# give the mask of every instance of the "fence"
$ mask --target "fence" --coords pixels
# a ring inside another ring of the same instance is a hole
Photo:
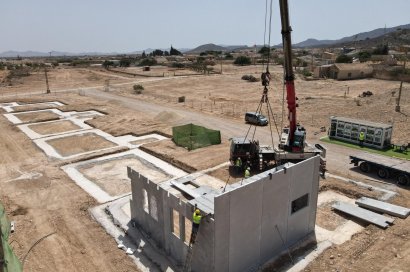
[[[175,127],[172,128],[173,134],[173,140],[176,144],[180,146],[185,147],[189,150],[192,150],[211,145],[220,144],[221,142],[221,136],[220,131],[208,129],[204,127],[191,124]]]
[[[10,223],[7,218],[4,207],[0,202],[0,238],[1,242],[0,251],[0,267],[2,272],[22,272],[22,267],[21,263],[17,257],[14,253],[8,242],[10,231]]]

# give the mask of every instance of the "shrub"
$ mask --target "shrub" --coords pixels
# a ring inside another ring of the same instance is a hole
[[[170,65],[174,68],[183,68],[186,66],[182,63],[176,62],[174,62]]]
[[[146,58],[142,59],[138,65],[141,66],[152,66],[157,64],[157,61],[153,58]]]
[[[249,78],[249,82],[257,82],[260,80],[257,78],[252,75],[250,75]]]
[[[229,53],[226,53],[225,58],[225,59],[230,60],[232,60],[233,59],[233,55]]]
[[[308,69],[304,69],[302,72],[302,74],[306,77],[312,76],[312,74]]]
[[[352,57],[342,54],[343,55],[339,55],[336,59],[335,62],[338,63],[352,63]]]
[[[144,89],[144,87],[142,85],[138,84],[137,84],[133,86],[134,92],[136,94],[141,94]]]
[[[249,65],[251,64],[251,59],[249,57],[245,56],[239,56],[235,59],[234,64],[242,66]]]
[[[243,80],[245,80],[251,82],[258,82],[259,80],[259,78],[257,78],[252,75],[244,75],[240,78]]]

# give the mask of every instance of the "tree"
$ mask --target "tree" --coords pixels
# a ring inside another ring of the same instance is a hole
[[[259,54],[264,55],[268,55],[270,51],[269,48],[270,47],[264,46],[258,51]]]
[[[348,56],[344,54],[341,54],[343,55],[339,55],[336,59],[335,62],[338,63],[352,63],[352,57]]]
[[[114,65],[114,62],[112,61],[105,60],[102,64],[102,66],[106,69],[110,68],[109,67]]]
[[[249,57],[245,56],[239,56],[235,59],[234,64],[242,66],[246,65],[250,65],[251,63],[251,59]]]
[[[144,60],[143,58],[139,64],[139,66],[152,66],[157,64],[157,61],[155,59],[151,58],[145,58]]]
[[[152,54],[154,56],[163,56],[164,54],[164,52],[162,50],[158,49],[157,49],[153,51]]]
[[[358,56],[360,62],[365,62],[369,60],[370,60],[371,56],[371,53],[364,51],[363,52],[359,52],[357,56]]]
[[[131,60],[127,58],[122,58],[121,60],[120,58],[119,66],[122,67],[129,67],[131,64]]]
[[[233,55],[229,53],[226,53],[225,55],[225,59],[230,60],[234,59],[233,58]]]
[[[377,45],[376,49],[373,50],[373,54],[378,55],[388,55],[388,53],[389,49],[387,44],[381,44]]]
[[[182,55],[182,53],[176,49],[172,47],[172,44],[171,47],[169,54],[172,56],[173,55]]]

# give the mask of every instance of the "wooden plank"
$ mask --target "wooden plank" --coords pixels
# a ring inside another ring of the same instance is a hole
[[[410,209],[400,206],[395,205],[381,201],[365,197],[363,197],[355,201],[356,205],[357,204],[361,207],[363,207],[374,211],[381,212],[402,218],[407,218],[407,217],[410,213]]]

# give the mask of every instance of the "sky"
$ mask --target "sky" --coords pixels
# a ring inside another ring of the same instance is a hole
[[[25,51],[29,50],[42,52],[57,51],[77,53],[82,52],[118,52],[122,53],[154,48],[168,48],[172,45],[176,48],[193,48],[206,43],[213,43],[223,45],[245,45],[264,44],[265,8],[266,0],[131,0],[0,0],[0,52],[11,50],[18,51]],[[379,28],[396,26],[410,23],[410,0],[289,0],[290,12],[290,21],[293,31],[291,40],[295,43],[311,38],[322,39],[336,39]],[[279,0],[273,0],[271,46],[281,42],[279,7]]]

